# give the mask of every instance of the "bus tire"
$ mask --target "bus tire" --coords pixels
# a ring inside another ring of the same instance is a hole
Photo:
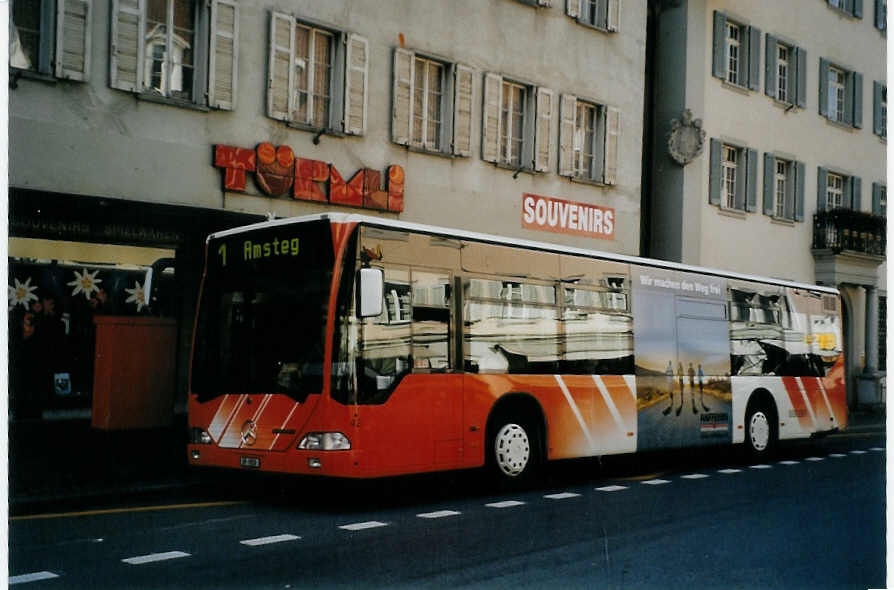
[[[518,485],[530,482],[538,470],[541,463],[539,434],[534,422],[524,416],[508,414],[493,421],[488,440],[488,464],[490,473],[498,482],[508,485]]]
[[[749,457],[757,459],[771,456],[775,452],[778,440],[778,426],[775,408],[770,404],[764,401],[752,401],[746,410],[745,423],[745,448]]]

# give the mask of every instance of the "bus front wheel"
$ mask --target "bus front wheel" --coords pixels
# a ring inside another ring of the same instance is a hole
[[[530,480],[540,463],[539,450],[539,443],[536,430],[529,422],[519,417],[509,417],[496,421],[489,440],[489,455],[490,471],[500,481],[507,483],[518,483]]]

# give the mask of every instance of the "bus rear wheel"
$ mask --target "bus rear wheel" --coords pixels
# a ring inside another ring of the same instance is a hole
[[[778,428],[776,424],[775,412],[765,404],[751,404],[746,412],[745,427],[745,444],[749,457],[760,458],[771,456],[775,449],[778,438]]]
[[[490,472],[498,481],[508,484],[518,484],[529,481],[537,470],[540,462],[539,451],[539,441],[535,427],[528,421],[520,417],[510,417],[496,420],[489,439],[489,460]]]

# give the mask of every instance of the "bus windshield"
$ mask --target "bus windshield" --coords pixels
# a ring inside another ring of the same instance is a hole
[[[212,239],[208,244],[205,279],[199,306],[191,389],[201,402],[227,393],[252,394],[282,393],[302,402],[310,393],[321,393],[323,380],[323,353],[328,300],[334,258],[332,235],[327,221],[303,224],[275,225]]]

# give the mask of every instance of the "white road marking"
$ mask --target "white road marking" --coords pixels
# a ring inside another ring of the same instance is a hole
[[[574,493],[566,492],[564,493],[560,493],[544,495],[544,498],[556,500],[560,500],[567,499],[580,496],[580,494]]]
[[[559,386],[581,428],[588,443],[590,450],[596,450],[596,445],[586,425],[578,407],[562,378],[558,375],[553,375]]]
[[[525,502],[518,501],[514,500],[507,500],[509,501],[504,501],[486,504],[487,507],[496,508],[500,509],[505,508],[516,507],[525,504]]]
[[[752,469],[770,469],[771,467],[770,465],[764,464],[757,464],[748,466]]]
[[[606,486],[595,488],[596,491],[611,492],[629,489],[625,486],[615,485]]]
[[[738,469],[728,468],[726,469],[718,470],[718,473],[725,474],[730,474],[739,473],[743,470]]]
[[[433,519],[442,518],[450,516],[454,516],[462,514],[461,512],[449,510],[442,510],[434,512],[417,514],[417,518]]]
[[[849,452],[852,454],[866,454],[866,451],[862,450],[853,450]]]
[[[10,585],[51,579],[59,577],[59,575],[48,571],[41,571],[32,573],[19,575],[10,577],[8,581],[9,586]]]
[[[825,460],[823,459],[825,458],[812,456],[805,459],[806,461],[810,461],[815,462]]]
[[[264,545],[297,540],[301,539],[302,537],[291,534],[281,534],[277,535],[245,540],[240,541],[241,544],[249,546],[260,546]]]
[[[794,465],[799,464],[799,461],[793,460],[782,460],[784,461],[780,461],[777,463],[784,465]]]
[[[847,456],[845,454],[837,453],[832,453],[828,455],[830,456],[829,457],[839,458],[843,458]]]
[[[650,480],[642,481],[641,484],[646,485],[660,485],[670,483],[668,480],[660,479],[652,479]]]
[[[191,554],[180,551],[168,551],[170,552],[157,553],[123,559],[120,561],[133,565],[138,565],[187,557]]]
[[[690,474],[681,476],[682,479],[686,479],[695,480],[699,479],[708,478],[709,476],[705,474],[697,473],[693,473],[695,474]]]
[[[872,451],[876,451],[885,452],[886,449],[884,448],[878,447],[874,447],[870,449]]]
[[[356,523],[344,525],[339,526],[338,528],[351,531],[357,531],[387,526],[389,524],[378,521],[368,521],[364,522]]]

